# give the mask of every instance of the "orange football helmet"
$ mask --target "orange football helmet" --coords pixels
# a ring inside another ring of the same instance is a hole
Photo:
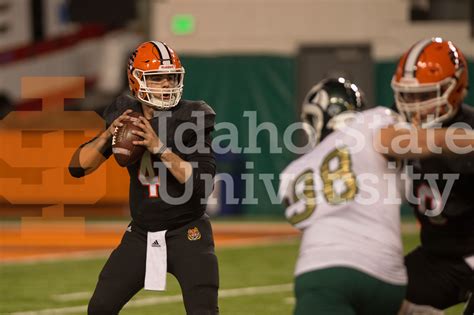
[[[160,110],[168,109],[177,105],[181,98],[183,91],[183,83],[185,71],[178,56],[166,43],[157,41],[151,41],[140,44],[131,55],[129,59],[127,72],[129,85],[132,95],[141,101],[150,106]]]
[[[429,127],[452,118],[456,113],[467,93],[468,77],[467,62],[461,51],[450,41],[446,41],[441,38],[432,38],[419,41],[406,52],[399,61],[396,72],[393,77],[391,83],[397,108],[405,116],[407,120],[418,124],[423,127]]]

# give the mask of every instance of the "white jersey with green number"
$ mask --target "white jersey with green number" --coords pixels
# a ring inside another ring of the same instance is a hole
[[[400,171],[394,163],[389,163],[386,158],[374,150],[373,141],[378,129],[396,122],[396,115],[386,108],[378,107],[362,112],[350,125],[329,135],[310,152],[291,163],[281,175],[280,195],[287,207],[285,214],[288,220],[296,227],[303,231],[301,246],[295,272],[296,275],[319,269],[338,266],[343,266],[357,269],[388,283],[397,284],[406,284],[407,278],[403,260],[403,252],[400,230],[400,210],[401,196]]]

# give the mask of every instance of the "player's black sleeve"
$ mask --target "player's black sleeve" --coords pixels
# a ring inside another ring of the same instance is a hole
[[[206,198],[212,190],[207,188],[212,187],[214,182],[214,178],[216,171],[216,164],[214,154],[212,150],[212,138],[211,133],[214,129],[216,113],[208,104],[203,101],[184,101],[180,110],[174,113],[174,117],[177,125],[184,123],[190,123],[198,127],[195,129],[186,129],[182,135],[182,143],[188,148],[196,147],[201,148],[189,154],[183,155],[179,154],[185,160],[194,164],[192,177],[193,185],[193,198]]]
[[[71,176],[76,178],[80,178],[85,176],[85,169],[80,166],[79,159],[79,150],[80,152],[79,148],[74,154],[69,165],[68,169]]]
[[[472,153],[466,154],[461,154],[445,158],[446,161],[450,164],[452,173],[461,173],[474,175],[474,153],[470,152]]]
[[[107,106],[102,115],[102,116],[106,123],[106,129],[108,129],[115,119],[119,117],[125,110],[130,109],[134,110],[139,112],[141,107],[140,102],[128,95],[121,95],[114,100],[109,106]],[[80,166],[79,159],[79,153],[82,148],[89,143],[98,138],[96,137],[81,145],[75,152],[71,160],[69,167],[69,171],[72,176],[78,178],[85,176],[85,169]],[[100,152],[107,160],[111,156],[112,152],[111,143],[111,139],[108,143]]]
[[[92,139],[81,145],[79,147],[75,152],[72,157],[68,168],[69,172],[73,177],[78,178],[84,177],[86,169],[85,169],[80,165],[79,156],[81,149],[86,145],[94,141],[99,137],[97,136]],[[103,158],[107,159],[110,157],[112,153],[112,149],[111,140],[100,150],[100,153],[105,157]]]
[[[194,165],[192,171],[193,196],[196,198],[207,198],[207,196],[212,190],[205,188],[208,187],[212,187],[216,171],[216,164],[214,154],[212,150],[212,138],[209,130],[207,130],[204,139],[197,143],[197,138],[193,136],[187,146],[192,146],[198,144],[198,148],[206,150],[206,152],[199,152],[199,150],[186,156],[186,160]]]

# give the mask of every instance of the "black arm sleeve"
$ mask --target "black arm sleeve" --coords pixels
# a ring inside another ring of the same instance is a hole
[[[139,101],[128,95],[120,95],[108,106],[107,106],[102,115],[106,123],[106,129],[108,129],[115,119],[119,117],[125,110],[130,109],[134,111],[141,112],[141,106]],[[89,143],[98,138],[96,137],[81,145],[75,152],[71,160],[69,167],[69,171],[72,176],[78,178],[84,176],[86,170],[80,166],[79,159],[79,153],[82,148]],[[112,140],[110,139],[106,146],[102,149],[100,153],[107,159],[112,155]]]
[[[81,145],[79,147],[75,152],[72,157],[68,168],[69,172],[73,177],[78,178],[84,177],[86,169],[85,169],[80,165],[79,156],[81,149],[86,145],[92,142],[98,138],[98,136],[97,136],[92,139]],[[112,154],[112,150],[111,139],[102,149],[100,152],[104,157],[104,158],[108,159],[111,155]]]
[[[68,169],[71,176],[76,178],[80,178],[85,176],[85,169],[80,166],[79,155],[81,148],[78,148],[73,155],[70,162]]]
[[[209,152],[203,153],[197,151],[187,156],[186,160],[194,164],[192,170],[193,192],[194,198],[207,198],[212,189],[206,189],[206,187],[213,187],[214,179],[216,172],[216,164],[214,154],[212,150],[212,138],[210,134],[211,130],[207,130],[205,135],[204,142],[200,143],[199,147],[207,150]],[[188,146],[196,145],[196,136],[189,142]]]

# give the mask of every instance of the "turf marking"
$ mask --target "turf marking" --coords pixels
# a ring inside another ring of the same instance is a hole
[[[291,283],[277,285],[248,287],[229,289],[225,289],[219,290],[219,298],[239,297],[260,294],[267,294],[285,292],[291,292],[293,289],[293,284]],[[181,302],[182,298],[181,294],[177,295],[173,295],[138,299],[130,301],[124,308],[136,308],[153,305],[162,304]],[[80,313],[87,312],[87,305],[70,307],[46,309],[22,312],[16,312],[10,314],[12,315],[56,315]],[[83,294],[87,292],[78,292],[72,294]]]

